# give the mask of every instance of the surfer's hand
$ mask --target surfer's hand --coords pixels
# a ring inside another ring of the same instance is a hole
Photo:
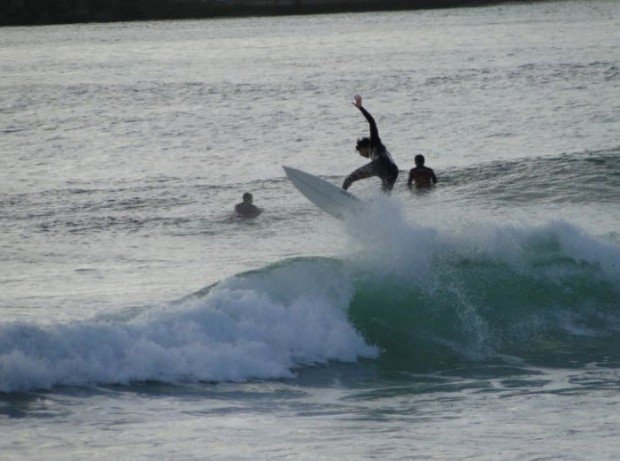
[[[354,106],[358,108],[358,109],[362,107],[362,97],[359,95],[355,95],[354,97],[355,101],[353,104]]]

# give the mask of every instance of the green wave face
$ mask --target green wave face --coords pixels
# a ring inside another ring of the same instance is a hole
[[[421,278],[398,273],[383,277],[378,274],[361,273],[356,276],[355,289],[348,312],[349,318],[370,344],[377,345],[382,351],[382,360],[414,368],[432,368],[462,362],[501,359],[525,360],[530,363],[551,366],[567,366],[593,361],[620,362],[620,298],[616,278],[605,273],[597,262],[585,262],[567,255],[554,235],[530,240],[524,247],[518,261],[504,262],[482,257],[468,257],[457,252],[433,258],[429,274]]]
[[[318,332],[331,329],[330,319],[335,312],[343,312],[356,331],[377,354],[358,354],[357,358],[377,358],[380,366],[401,370],[426,371],[488,363],[558,367],[582,366],[591,362],[620,367],[620,248],[612,241],[596,238],[569,224],[558,222],[537,227],[481,226],[488,231],[482,236],[479,229],[443,231],[412,226],[387,219],[387,228],[393,232],[386,236],[383,229],[362,228],[363,249],[340,258],[305,257],[286,260],[255,271],[240,274],[217,285],[218,289],[236,290],[289,308],[303,303],[303,314],[309,318],[324,318]],[[211,289],[194,294],[200,298],[209,298]]]

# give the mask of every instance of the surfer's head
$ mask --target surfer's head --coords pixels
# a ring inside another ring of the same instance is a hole
[[[253,199],[253,197],[251,193],[247,192],[245,193],[244,193],[242,197],[244,202],[247,203],[252,203]]]
[[[368,158],[370,155],[370,138],[366,137],[357,140],[356,147],[356,151],[362,156]]]
[[[419,154],[414,157],[415,165],[419,167],[424,166],[425,160],[424,156],[420,154]]]

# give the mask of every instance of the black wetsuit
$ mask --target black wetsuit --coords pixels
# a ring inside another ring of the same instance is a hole
[[[370,127],[370,156],[371,162],[359,168],[350,174],[344,181],[342,188],[346,191],[352,183],[358,180],[376,176],[380,178],[382,182],[382,190],[388,192],[392,190],[398,175],[399,171],[390,154],[379,138],[378,130],[374,118],[362,107],[359,108],[369,123]]]

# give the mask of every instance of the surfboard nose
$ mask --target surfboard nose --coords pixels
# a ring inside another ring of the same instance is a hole
[[[321,178],[291,167],[283,166],[284,171],[289,179],[298,190],[304,196],[322,210],[338,219],[342,219],[346,214],[358,209],[361,202],[358,198],[334,184]]]

